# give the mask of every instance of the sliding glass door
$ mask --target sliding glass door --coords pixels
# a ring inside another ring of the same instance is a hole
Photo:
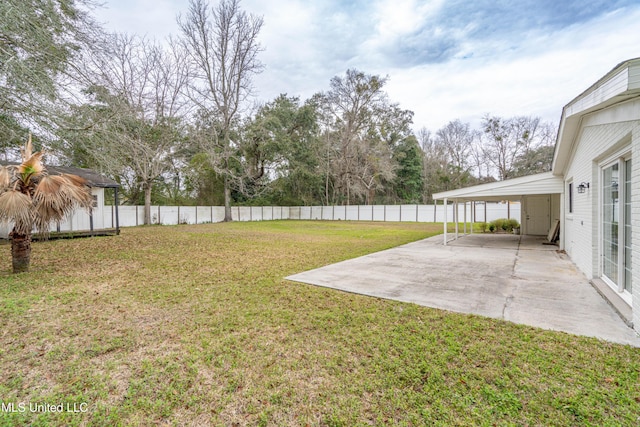
[[[632,243],[631,224],[631,159],[621,159],[602,169],[602,201],[601,205],[602,213],[601,217],[602,237],[601,245],[602,275],[611,286],[619,292],[631,294],[632,278],[631,247]]]

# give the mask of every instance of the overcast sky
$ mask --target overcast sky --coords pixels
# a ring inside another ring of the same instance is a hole
[[[329,80],[350,68],[390,78],[385,89],[391,101],[399,103],[401,108],[414,111],[414,129],[426,128],[435,131],[451,120],[459,119],[477,125],[485,113],[508,117],[516,115],[535,115],[558,124],[562,107],[622,61],[640,56],[640,0],[434,0],[428,1],[406,0],[241,0],[241,9],[264,18],[260,41],[264,49],[260,57],[266,68],[254,81],[258,100],[266,102],[283,93],[305,100],[315,93],[328,90]],[[178,35],[176,16],[187,11],[188,0],[104,0],[105,6],[93,12],[107,30],[133,33],[163,39],[170,34]]]

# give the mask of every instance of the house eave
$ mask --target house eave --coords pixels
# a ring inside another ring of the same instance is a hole
[[[552,165],[552,171],[555,176],[563,176],[568,165],[573,147],[576,141],[583,118],[590,114],[635,98],[640,97],[640,81],[631,77],[640,74],[640,58],[635,58],[620,63],[599,80],[567,104],[562,111]]]

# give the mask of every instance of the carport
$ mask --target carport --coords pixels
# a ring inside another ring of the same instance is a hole
[[[546,236],[553,225],[563,217],[564,206],[561,202],[564,186],[563,179],[549,172],[522,177],[438,193],[433,194],[434,201],[442,200],[445,206],[450,203],[454,205],[453,218],[447,218],[445,208],[444,235],[444,244],[448,244],[449,238],[447,230],[449,220],[454,222],[456,229],[454,239],[458,238],[458,225],[461,221],[458,215],[460,202],[464,204],[464,228],[466,232],[467,217],[466,213],[468,204],[480,201],[516,201],[521,203],[521,216],[520,221],[522,234],[536,236]],[[475,209],[470,209],[471,231],[475,220]],[[562,233],[562,226],[559,231]]]

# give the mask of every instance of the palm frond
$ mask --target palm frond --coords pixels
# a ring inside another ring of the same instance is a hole
[[[42,163],[43,152],[36,152],[30,157],[20,165],[18,167],[18,171],[22,177],[22,181],[27,185],[28,185],[32,177],[42,174],[45,169]]]
[[[66,180],[68,184],[65,188],[70,198],[74,203],[78,207],[90,210],[93,208],[93,202],[94,202],[91,190],[87,183],[87,180],[79,176],[71,174],[60,174]]]
[[[35,190],[33,198],[38,228],[42,229],[41,225],[50,223],[53,221],[60,221],[73,210],[74,205],[70,201],[64,188],[68,183],[62,176],[43,176],[40,180]]]
[[[25,147],[20,149],[22,157],[23,162],[27,160],[32,157],[32,140],[31,133],[29,133],[28,140],[25,145]]]
[[[64,177],[65,178],[72,183],[77,186],[88,186],[88,182],[86,179],[74,174],[61,174],[60,176]]]
[[[26,234],[31,231],[33,224],[33,204],[31,199],[28,195],[15,190],[9,190],[0,194],[0,222],[7,223],[13,223],[17,233]]]
[[[11,180],[11,174],[8,168],[3,166],[0,166],[0,192],[8,187],[9,187]]]
[[[35,189],[33,199],[35,207],[34,209],[35,225],[40,231],[47,232],[49,225],[55,221],[60,221],[79,207],[87,209],[91,209],[93,204],[93,199],[89,187],[85,186],[86,181],[82,178],[74,175],[64,175],[52,176],[46,175],[41,177]]]

